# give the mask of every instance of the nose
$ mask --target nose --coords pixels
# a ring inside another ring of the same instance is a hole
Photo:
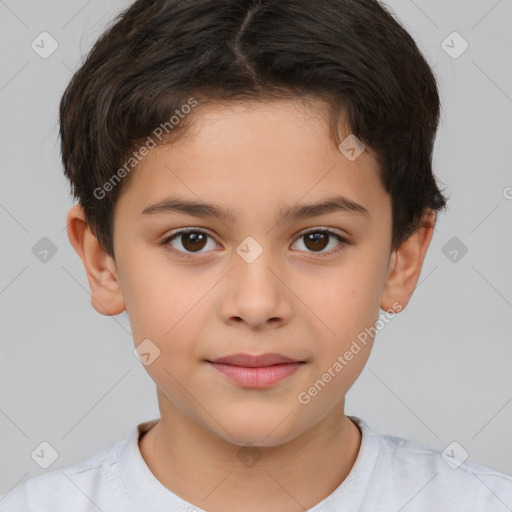
[[[224,322],[233,324],[240,323],[245,323],[252,329],[277,328],[289,322],[293,311],[292,302],[293,295],[286,283],[286,277],[278,265],[267,257],[264,251],[256,260],[249,263],[236,255],[233,267],[226,277],[224,284],[224,293],[220,311]]]

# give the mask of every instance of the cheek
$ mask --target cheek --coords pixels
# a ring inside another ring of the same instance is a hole
[[[385,280],[386,263],[371,256],[358,255],[331,274],[322,282],[323,286],[310,289],[307,295],[309,304],[313,304],[316,311],[334,333],[328,332],[333,338],[346,340],[352,335],[357,335],[357,331],[375,322],[379,312],[380,300]]]
[[[202,356],[199,352],[197,341],[200,337],[200,326],[203,322],[198,322],[196,317],[190,311],[190,307],[182,301],[174,303],[168,302],[166,308],[161,305],[141,303],[137,312],[137,317],[140,321],[135,321],[136,327],[133,331],[133,336],[136,344],[142,348],[148,346],[151,360],[144,368],[157,386],[178,402],[185,404],[189,399],[184,387],[188,388],[192,377],[196,374],[198,365]],[[138,348],[139,356],[144,363],[142,356],[143,351]]]
[[[188,382],[197,369],[198,362],[205,355],[200,340],[205,337],[203,331],[207,322],[207,313],[214,307],[211,302],[213,294],[208,294],[210,279],[204,278],[204,272],[189,266],[172,263],[157,250],[148,251],[148,247],[138,250],[134,243],[131,249],[126,248],[124,254],[130,254],[120,264],[120,275],[123,276],[122,285],[128,312],[134,343],[138,348],[140,358],[144,343],[150,348],[149,352],[156,354],[149,364],[145,364],[145,369],[158,386],[179,397],[183,391],[179,383]]]
[[[123,277],[122,288],[130,321],[133,339],[136,345],[146,338],[153,340],[161,350],[166,350],[170,347],[178,351],[182,345],[186,345],[186,339],[193,337],[195,324],[191,320],[195,307],[204,295],[204,289],[200,286],[194,287],[185,270],[163,263],[156,257],[149,265],[147,259],[142,258],[140,262],[134,257],[125,263],[122,273]]]
[[[326,282],[322,292],[310,297],[312,301],[318,299],[316,308],[325,325],[329,327],[317,341],[318,364],[315,369],[320,376],[329,369],[336,374],[338,383],[333,386],[344,385],[341,381],[352,382],[356,379],[369,357],[375,331],[373,329],[379,316],[381,291],[384,283],[386,263],[382,258],[377,259],[370,254],[366,257],[359,255],[356,262],[340,270],[338,274],[333,276]],[[332,368],[340,356],[344,358],[341,370],[339,364]]]
[[[330,332],[325,336],[317,337],[317,342],[315,350],[316,358],[305,388],[301,389],[312,408],[309,412],[316,414],[324,413],[337,403],[350,389],[361,373],[369,358],[373,344],[374,327],[379,313],[378,304],[372,294],[360,287],[352,288],[332,293],[328,308],[323,310],[326,318],[326,322],[334,333]]]

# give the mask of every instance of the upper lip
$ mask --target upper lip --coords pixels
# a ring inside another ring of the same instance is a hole
[[[246,354],[235,354],[207,361],[214,363],[220,363],[246,367],[263,367],[288,363],[303,363],[304,361],[293,359],[277,353],[268,353],[257,356]]]

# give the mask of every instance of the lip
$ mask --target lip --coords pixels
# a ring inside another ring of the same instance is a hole
[[[237,354],[206,361],[210,366],[241,386],[251,388],[267,388],[293,375],[306,362],[299,360],[290,358],[280,354],[272,353],[268,353],[257,356],[246,354]]]
[[[208,362],[226,364],[247,367],[266,367],[280,364],[304,362],[297,359],[293,359],[277,353],[266,353],[258,356],[240,353],[214,359],[214,360]]]

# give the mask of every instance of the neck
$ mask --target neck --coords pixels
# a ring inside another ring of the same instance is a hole
[[[334,491],[345,479],[355,462],[361,442],[361,434],[358,427],[344,415],[344,399],[336,406],[318,423],[298,437],[282,445],[270,447],[243,447],[227,442],[184,415],[167,400],[162,397],[159,390],[161,418],[142,438],[139,443],[141,453],[147,465],[158,480],[175,494],[199,508],[214,512],[277,510],[283,512],[305,510],[314,506]]]

